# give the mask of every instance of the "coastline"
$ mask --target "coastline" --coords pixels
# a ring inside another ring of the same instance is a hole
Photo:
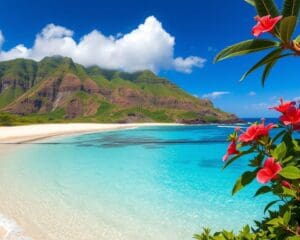
[[[90,133],[107,131],[128,129],[133,128],[140,127],[163,126],[180,126],[184,124],[172,123],[145,123],[113,124],[105,124],[83,123],[66,123],[64,124],[39,124],[19,126],[10,126],[0,127],[0,144],[19,144],[23,143],[37,140],[51,137],[69,135],[85,133]]]
[[[67,136],[110,131],[114,131],[144,127],[153,127],[168,126],[172,127],[189,126],[194,126],[192,125],[161,123],[144,123],[122,124],[100,124],[78,123],[72,123],[68,124],[42,124],[7,127],[0,127],[0,152],[5,160],[6,153],[8,155],[12,152],[17,150],[18,147],[23,148],[27,142],[36,141],[40,139],[55,137],[62,137]],[[32,240],[45,239],[52,240],[53,238],[45,230],[40,228],[40,225],[34,223],[26,216],[30,216],[30,211],[28,212],[24,211],[21,216],[17,209],[20,204],[14,200],[18,199],[18,195],[11,194],[8,198],[1,199],[2,204],[0,214],[0,239],[21,239]],[[195,124],[195,126],[203,126],[218,125],[220,124]],[[16,207],[12,207],[11,203],[15,204]],[[10,192],[5,189],[3,192]],[[6,200],[11,198],[11,202]],[[113,232],[113,234],[118,234],[118,232]],[[19,163],[21,164],[22,156]],[[20,198],[21,202],[25,201]]]
[[[143,123],[117,124],[104,124],[82,123],[67,123],[61,124],[38,124],[18,126],[10,126],[0,127],[0,154],[9,153],[16,145],[14,144],[20,144],[24,143],[52,137],[61,136],[66,136],[70,135],[100,132],[122,130],[140,127],[171,126],[180,126],[184,124],[170,123]],[[22,229],[18,229],[18,225],[12,220],[5,217],[0,213],[1,218],[0,223],[0,239],[6,239],[10,234],[13,229],[17,226],[18,232],[19,230],[21,235],[23,233]],[[21,226],[23,225],[21,222]]]

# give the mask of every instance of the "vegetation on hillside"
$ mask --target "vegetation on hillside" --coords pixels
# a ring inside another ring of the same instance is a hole
[[[86,68],[73,62],[70,58],[56,56],[45,58],[39,62],[23,59],[17,59],[0,63],[0,124],[7,125],[55,122],[100,122],[104,123],[119,122],[178,122],[193,123],[226,122],[239,121],[236,117],[213,107],[212,103],[208,100],[198,98],[190,95],[165,78],[158,77],[152,72],[148,70],[132,73],[128,73],[116,70],[107,70],[94,66]]]

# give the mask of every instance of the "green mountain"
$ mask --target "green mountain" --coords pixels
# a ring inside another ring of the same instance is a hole
[[[58,57],[47,57],[39,62],[23,59],[17,59],[0,63],[0,124],[21,124],[37,122],[170,122],[193,123],[220,122],[233,122],[238,121],[237,117],[215,108],[209,100],[201,99],[192,96],[187,93],[168,80],[157,76],[149,70],[132,73],[113,70],[106,70],[95,66],[87,68],[75,63],[70,58]]]

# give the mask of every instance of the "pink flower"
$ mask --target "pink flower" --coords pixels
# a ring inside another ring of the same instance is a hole
[[[282,16],[278,16],[273,18],[269,15],[261,17],[258,17],[258,16],[254,18],[259,22],[253,27],[252,32],[252,34],[256,37],[260,36],[263,33],[268,32],[272,32],[276,25],[282,18]]]
[[[258,124],[256,123],[252,125],[244,132],[240,135],[239,140],[240,142],[247,143],[258,140],[260,137],[267,136],[269,135],[269,131],[277,125],[273,124],[269,124],[265,126],[263,122],[260,124]]]
[[[272,180],[276,178],[278,174],[281,170],[282,168],[280,164],[281,163],[275,162],[275,159],[271,157],[270,157],[268,158],[267,158],[262,169],[259,170],[256,177],[257,177],[257,181],[263,184],[267,183]]]
[[[295,107],[289,107],[291,108],[287,109],[285,113],[280,117],[280,121],[285,125],[292,125],[296,127],[296,126],[300,124],[300,109]]]
[[[231,141],[231,142],[228,147],[227,152],[223,157],[223,161],[227,161],[227,159],[228,159],[230,155],[239,154],[239,152],[236,147],[236,143],[235,141]]]
[[[296,102],[294,101],[286,101],[285,103],[281,97],[280,101],[280,105],[273,107],[269,108],[272,109],[273,109],[284,114],[288,109],[295,106],[296,104]]]

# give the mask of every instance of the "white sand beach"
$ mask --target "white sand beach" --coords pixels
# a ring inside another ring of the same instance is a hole
[[[19,143],[31,141],[56,136],[60,136],[73,134],[86,133],[107,131],[123,129],[127,129],[139,127],[158,126],[168,126],[181,125],[174,123],[141,123],[119,124],[105,124],[83,123],[69,123],[65,124],[40,124],[21,126],[4,127],[0,127],[0,143]]]

